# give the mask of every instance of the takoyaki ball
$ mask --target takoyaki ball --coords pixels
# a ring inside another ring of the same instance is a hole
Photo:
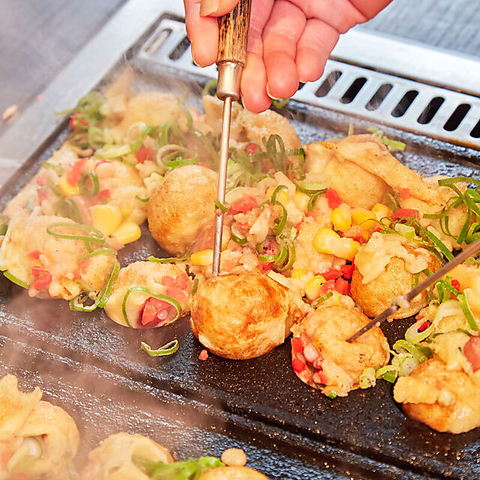
[[[369,322],[369,318],[362,314],[358,309],[339,306],[332,306],[319,308],[305,317],[301,322],[292,328],[293,335],[292,342],[292,365],[297,376],[303,381],[314,388],[321,389],[325,395],[334,394],[345,397],[349,391],[359,388],[360,375],[369,367],[376,368],[385,365],[389,358],[389,343],[380,328],[373,328],[356,340],[350,343],[346,340]]]
[[[191,249],[197,239],[203,235],[208,230],[213,228],[215,220],[215,200],[217,196],[217,187],[218,175],[213,171],[205,167],[194,165],[174,169],[165,176],[164,182],[157,187],[152,194],[148,202],[148,224],[152,235],[159,245],[173,255],[180,255]]]
[[[268,480],[268,478],[264,475],[255,470],[251,469],[247,467],[240,467],[226,466],[224,467],[220,467],[214,468],[202,474],[199,478],[199,480]]]
[[[170,324],[179,317],[189,313],[191,305],[191,299],[192,281],[185,272],[185,269],[175,264],[164,264],[147,261],[139,261],[131,264],[121,269],[115,282],[112,293],[105,306],[105,311],[110,318],[118,324],[135,328],[154,328]],[[166,299],[156,298],[152,295],[166,296],[176,301],[181,308],[180,316],[175,306]]]
[[[61,298],[69,300],[79,295],[82,291],[93,292],[99,292],[109,277],[116,258],[115,252],[88,257],[90,253],[84,240],[73,238],[77,235],[86,236],[90,232],[67,218],[61,218],[53,216],[27,216],[23,211],[11,218],[6,235],[0,249],[0,267],[21,281],[27,284],[30,296],[37,296],[45,298]],[[57,235],[72,235],[72,238],[59,238]]]
[[[389,187],[381,178],[365,169],[353,162],[345,159],[337,152],[337,144],[332,142],[319,142],[304,145],[306,165],[306,171],[309,173],[322,173],[330,182],[330,187],[334,189],[345,203],[354,207],[359,207],[370,209],[377,203],[382,203],[384,198],[385,193],[389,191]]]
[[[411,418],[424,423],[436,430],[442,432],[460,433],[469,431],[480,426],[480,388],[466,372],[451,370],[442,362],[435,358],[431,358],[419,366],[408,377],[400,377],[394,386],[394,399],[402,405],[404,412]]]
[[[145,480],[149,478],[140,467],[135,464],[133,458],[139,458],[154,462],[162,462],[168,464],[173,463],[173,459],[168,450],[152,440],[139,434],[118,433],[110,436],[106,439],[102,441],[99,447],[89,453],[88,458],[88,463],[81,476],[82,480],[118,480],[122,479],[135,480]]]
[[[191,322],[193,333],[200,342],[214,354],[228,359],[249,359],[263,355],[282,343],[289,334],[292,325],[304,316],[308,307],[288,289],[265,275],[252,273],[241,273],[211,277],[199,286],[192,303]]]
[[[408,261],[417,259],[422,262],[419,269],[418,282],[423,281],[427,276],[421,271],[428,269],[434,272],[440,267],[439,262],[433,253],[424,248],[407,245],[402,245],[407,255],[403,257],[393,255],[386,257],[385,266],[378,275],[371,280],[365,276],[374,270],[374,262],[366,263],[363,269],[359,268],[360,256],[358,252],[355,261],[356,268],[353,272],[350,293],[355,302],[368,317],[375,317],[388,308],[395,297],[404,295],[414,287],[414,274],[407,270],[406,257]],[[426,305],[427,299],[425,291],[412,300],[407,308],[400,308],[392,317],[397,319],[409,317],[415,314]],[[365,279],[369,280],[366,284]]]

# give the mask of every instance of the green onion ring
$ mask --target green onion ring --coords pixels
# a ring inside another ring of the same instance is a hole
[[[434,234],[430,231],[427,231],[426,234],[427,238],[431,240],[432,242],[450,262],[454,257],[453,254],[452,254],[441,240]]]
[[[159,356],[168,356],[176,352],[179,347],[179,343],[177,339],[175,339],[162,346],[157,349],[152,349],[146,342],[141,342],[141,348],[150,356],[156,357]]]
[[[23,288],[28,289],[30,288],[30,284],[21,280],[20,279],[9,272],[8,271],[4,271],[3,274],[5,277],[15,284]]]
[[[148,261],[153,262],[164,264],[177,263],[182,262],[188,260],[190,254],[188,253],[184,255],[180,257],[178,257],[158,258],[154,256],[150,256],[148,257]]]
[[[46,169],[50,169],[55,172],[58,176],[62,175],[63,171],[63,167],[60,165],[53,164],[47,161],[43,161],[45,162],[42,162],[42,167]]]
[[[274,233],[276,236],[280,235],[284,229],[286,225],[287,219],[287,211],[285,207],[281,203],[277,202],[276,205],[280,206],[282,210],[282,216],[280,220],[279,219],[275,219],[274,224],[275,222]]]
[[[281,203],[282,202],[277,201],[277,197],[280,191],[284,191],[288,192],[288,190],[286,186],[282,185],[278,185],[275,189],[270,199],[270,203],[273,205]]]
[[[145,203],[149,201],[150,197],[141,197],[137,195],[134,197],[140,201]]]
[[[110,297],[112,293],[114,285],[119,273],[120,269],[120,263],[115,262],[112,268],[111,272],[107,281],[100,291],[99,293],[98,308],[104,308]]]
[[[81,240],[87,243],[93,243],[101,245],[105,244],[105,238],[101,231],[92,226],[76,223],[58,222],[52,224],[47,227],[47,233],[57,238],[67,239],[74,240]],[[92,235],[85,235],[65,234],[61,234],[52,230],[57,227],[66,227],[86,230],[92,232]]]
[[[295,263],[296,253],[295,248],[293,245],[289,245],[291,246],[288,246],[288,262],[282,267],[276,269],[280,272],[282,272],[288,270],[292,268],[294,261]]]
[[[325,294],[318,298],[311,304],[312,308],[317,308],[320,304],[324,302],[329,298],[333,296],[333,292],[331,291],[329,291],[325,293]]]
[[[234,242],[240,245],[244,245],[247,243],[247,239],[238,235],[237,235],[233,232],[233,228],[231,228],[230,232],[231,238]]]
[[[100,187],[99,182],[98,176],[93,172],[83,172],[80,176],[78,183],[78,186],[81,196],[92,197],[98,195]],[[89,181],[92,182],[90,186],[88,185]]]
[[[458,299],[463,312],[467,320],[469,326],[472,330],[476,331],[478,330],[478,326],[474,317],[469,307],[467,299],[465,293],[464,295],[463,293],[458,295]]]
[[[216,198],[215,203],[216,208],[222,212],[222,214],[224,214],[228,212],[229,208],[223,204],[217,199]]]
[[[96,256],[109,254],[116,255],[117,252],[114,249],[106,247],[102,247],[94,250],[90,253],[89,254],[79,258],[79,261],[85,260]]]
[[[74,222],[79,223],[82,221],[82,218],[78,207],[75,202],[68,198],[64,198],[59,201],[55,214],[56,215],[60,214],[63,217],[72,219]],[[67,209],[68,206],[68,211]]]

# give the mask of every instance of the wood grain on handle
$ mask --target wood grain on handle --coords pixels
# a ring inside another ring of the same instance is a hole
[[[226,15],[219,18],[219,47],[218,51],[217,64],[225,62],[232,62],[240,64],[244,66],[246,61],[247,41],[251,7],[251,0],[240,0],[234,10]]]

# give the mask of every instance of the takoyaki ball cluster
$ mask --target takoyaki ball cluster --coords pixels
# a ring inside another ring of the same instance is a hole
[[[308,385],[321,390],[326,395],[346,396],[349,391],[359,388],[359,378],[366,368],[376,368],[385,365],[389,359],[389,345],[380,328],[373,328],[356,340],[348,344],[346,340],[369,322],[368,318],[357,309],[340,306],[331,306],[319,308],[305,317],[301,322],[292,328],[293,335],[292,342],[292,366],[297,376]]]
[[[443,362],[433,357],[419,366],[409,376],[399,378],[394,387],[394,398],[397,402],[402,403],[403,409],[408,416],[424,423],[436,430],[441,432],[462,433],[480,426],[480,384],[475,378],[463,371],[452,370]]]
[[[209,470],[201,475],[198,480],[269,480],[266,476],[252,469],[247,467],[242,467],[226,466],[224,467],[220,467]]]
[[[210,246],[201,245],[197,250],[213,247],[213,241],[212,231],[215,220],[215,200],[217,196],[217,187],[218,177],[215,172],[205,167],[193,165],[176,168],[166,175],[164,181],[153,192],[148,202],[148,223],[151,234],[160,246],[173,255],[181,255],[195,247],[195,243],[202,242],[207,236],[212,238],[212,242]]]
[[[134,464],[134,458],[139,458],[154,462],[162,462],[166,464],[173,464],[173,459],[168,450],[152,440],[139,434],[118,433],[110,436],[102,442],[99,447],[89,453],[88,458],[88,463],[81,476],[81,480],[114,480],[118,479],[139,480],[143,480],[149,478],[135,462]]]
[[[0,469],[0,478],[20,478],[29,479],[48,478],[54,480],[65,480],[70,479],[70,472],[73,467],[73,460],[77,452],[79,443],[79,432],[73,419],[61,408],[41,400],[42,394],[38,388],[29,393],[23,393],[18,390],[17,383],[17,378],[12,375],[7,375],[0,382],[0,453],[3,459]]]
[[[164,264],[147,261],[133,263],[121,269],[115,282],[112,293],[105,306],[105,311],[110,318],[118,324],[135,328],[154,328],[170,324],[178,318],[189,313],[191,304],[192,281],[185,272],[185,268],[175,264]],[[180,314],[172,303],[169,303],[169,299],[175,300],[181,308]]]
[[[191,317],[192,330],[198,340],[215,355],[231,359],[249,359],[263,355],[284,342],[293,324],[301,319],[310,308],[294,295],[292,291],[265,275],[252,273],[241,273],[211,277],[199,286],[193,298]]]
[[[433,253],[425,248],[398,242],[397,238],[404,243],[404,238],[394,235],[374,233],[369,242],[361,247],[355,258],[356,267],[353,273],[351,285],[351,295],[355,302],[367,316],[374,317],[378,315],[390,306],[393,298],[403,295],[413,288],[415,275],[417,275],[417,283],[422,281],[427,277],[423,271],[428,269],[434,273],[440,266],[439,262]],[[426,305],[427,299],[425,291],[410,302],[409,307],[398,310],[392,317],[397,318],[405,318],[415,314]]]

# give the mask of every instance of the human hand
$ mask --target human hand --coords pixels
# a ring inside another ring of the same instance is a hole
[[[300,82],[311,82],[321,77],[327,59],[341,35],[357,24],[366,22],[389,4],[391,0],[252,0],[252,9],[248,43],[248,51],[246,65],[242,76],[241,91],[243,104],[249,110],[256,113],[266,110],[270,106],[272,98],[289,98],[295,93]],[[201,67],[213,64],[216,60],[218,49],[218,23],[216,17],[223,16],[234,8],[239,0],[184,0],[187,33],[191,41],[193,59]]]

